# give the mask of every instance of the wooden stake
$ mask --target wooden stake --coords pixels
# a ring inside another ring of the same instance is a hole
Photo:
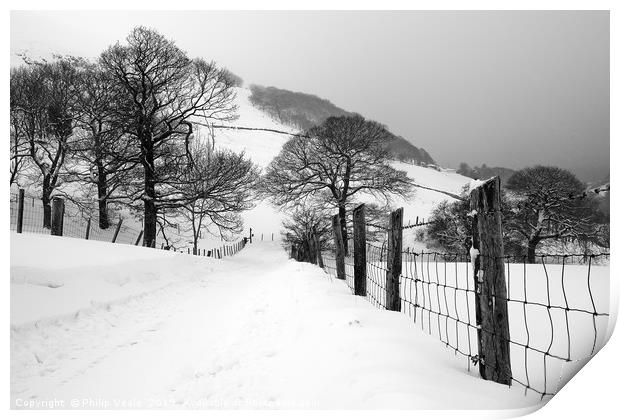
[[[322,257],[322,252],[319,235],[317,235],[316,228],[313,228],[312,234],[313,236],[315,248],[317,264],[318,264],[320,268],[324,268],[324,263]]]
[[[87,223],[86,231],[85,235],[85,239],[88,240],[89,238],[91,226],[91,219],[89,216]]]
[[[63,234],[64,205],[64,200],[59,197],[54,197],[52,201],[52,216],[51,231],[51,235],[58,236],[62,236]]]
[[[18,200],[17,224],[16,228],[16,232],[18,233],[22,233],[23,227],[24,205],[24,196],[25,192],[24,189],[19,189]]]
[[[341,228],[340,223],[339,215],[337,214],[332,217],[332,229],[333,229],[336,259],[336,274],[337,278],[345,280],[345,254]]]
[[[364,296],[366,295],[366,271],[367,267],[366,262],[366,234],[365,211],[365,205],[362,204],[353,210],[354,246],[354,287],[355,295]]]
[[[386,310],[400,311],[401,307],[400,296],[399,279],[402,268],[402,237],[403,215],[403,208],[400,208],[391,213],[390,222],[388,233],[388,248],[386,282]]]
[[[123,219],[119,217],[119,221],[117,225],[112,239],[112,243],[115,243],[119,232],[122,225]]]
[[[510,359],[510,338],[508,318],[506,285],[504,267],[502,229],[500,206],[500,182],[499,177],[494,177],[472,191],[470,195],[470,207],[473,215],[473,240],[472,248],[477,251],[473,263],[474,273],[476,316],[476,322],[478,326],[478,347],[480,362],[480,374],[482,378],[504,384],[510,385],[512,377]]]
[[[297,245],[293,244],[291,246],[291,253],[290,258],[292,259],[296,259],[297,257],[297,253],[296,246]]]

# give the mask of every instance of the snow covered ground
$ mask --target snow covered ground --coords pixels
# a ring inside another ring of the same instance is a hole
[[[277,242],[255,242],[233,257],[217,260],[151,249],[45,236],[12,234],[11,241],[11,407],[18,408],[30,407],[83,408],[159,407],[172,408],[436,408],[523,409],[540,403],[535,395],[482,380],[432,336],[428,335],[403,314],[378,310],[364,299],[352,296],[343,281],[333,281],[318,267],[289,260]]]
[[[608,265],[535,264],[507,263],[505,269],[507,288],[512,378],[516,386],[524,390],[527,385],[531,392],[556,394],[607,341],[610,331],[610,307],[610,273]],[[470,263],[434,261],[434,257],[405,254],[400,282],[401,311],[417,322],[419,328],[464,355],[478,355],[473,269]],[[367,262],[367,284],[369,300],[380,307],[385,307],[385,294],[387,263],[374,259]],[[352,290],[354,279],[353,258],[347,258],[345,268],[347,285]],[[335,277],[335,261],[332,255],[325,255],[324,260],[329,272]],[[465,364],[468,359],[459,355]]]

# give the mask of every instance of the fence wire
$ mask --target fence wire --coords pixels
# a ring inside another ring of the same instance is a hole
[[[602,346],[609,315],[608,284],[603,281],[606,275],[604,266],[609,261],[609,253],[589,254],[536,254],[536,264],[529,264],[526,257],[509,255],[501,257],[505,271],[507,292],[506,297],[488,296],[493,299],[505,299],[508,309],[510,338],[501,337],[476,325],[476,292],[470,255],[434,252],[414,252],[407,250],[402,252],[402,270],[399,280],[401,311],[408,316],[427,333],[437,338],[456,354],[466,358],[468,371],[480,362],[493,371],[497,367],[480,357],[478,349],[478,332],[485,332],[495,339],[508,341],[511,357],[512,383],[523,387],[525,394],[529,391],[539,394],[541,399],[554,395],[567,379],[561,377],[565,364],[589,358]],[[378,308],[386,309],[387,243],[366,243],[366,299]],[[333,251],[323,254],[326,272],[336,278],[336,263]],[[353,259],[348,256],[345,260],[345,282],[353,293]],[[498,258],[482,255],[481,258]]]
[[[78,205],[65,199],[62,236],[76,238],[85,239],[88,230],[88,240],[93,240],[123,244],[135,245],[142,236],[141,229],[131,225],[128,221],[120,222],[120,218],[113,209],[109,209],[109,227],[103,230],[99,224],[98,212],[84,206]],[[24,203],[22,233],[51,234],[51,229],[44,226],[44,207],[40,198],[24,193]],[[225,256],[233,255],[245,248],[245,239],[213,249],[197,249],[194,255],[207,256],[215,258],[221,258]],[[11,191],[10,196],[10,230],[17,230],[18,204],[19,196],[17,192]],[[184,247],[175,251],[186,253]],[[194,254],[193,249],[188,248],[186,252]],[[161,243],[162,250],[165,244]]]

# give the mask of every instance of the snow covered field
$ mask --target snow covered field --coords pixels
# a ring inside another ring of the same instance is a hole
[[[556,394],[605,343],[609,335],[610,287],[609,265],[595,265],[527,264],[505,264],[507,288],[512,376],[515,380],[514,385],[525,391],[525,385],[532,388],[529,392]],[[414,320],[420,328],[440,342],[445,343],[462,354],[458,356],[465,365],[469,362],[462,355],[478,355],[474,287],[471,263],[434,261],[433,257],[422,257],[405,254],[400,282],[401,312]],[[386,263],[375,260],[367,261],[367,277],[368,299],[379,307],[385,307]],[[348,287],[353,288],[353,258],[347,258],[345,268]],[[335,279],[335,260],[328,254],[323,257],[328,270]]]
[[[219,260],[135,247],[34,235],[11,235],[11,406],[15,408],[55,406],[88,408],[155,407],[180,408],[444,408],[513,409],[530,407],[539,403],[535,395],[524,396],[522,390],[481,380],[450,352],[402,314],[378,310],[364,299],[352,296],[343,281],[333,281],[318,267],[289,260],[277,242],[254,243],[235,256]]]

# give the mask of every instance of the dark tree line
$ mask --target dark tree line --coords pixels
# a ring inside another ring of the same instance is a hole
[[[104,229],[109,226],[108,205],[118,203],[141,213],[144,224],[143,245],[154,246],[157,232],[185,212],[200,212],[200,224],[215,224],[221,234],[239,230],[240,219],[235,214],[251,206],[252,191],[258,175],[256,167],[242,155],[200,147],[195,125],[234,120],[236,111],[234,86],[243,82],[229,71],[201,59],[190,59],[184,51],[154,30],[138,27],[131,31],[124,43],[117,43],[107,48],[95,62],[72,57],[55,57],[52,61],[30,62],[11,70],[11,119],[11,183],[27,183],[40,190],[44,209],[44,225],[49,228],[51,197],[64,194],[72,200],[86,202],[96,196],[99,225]]]
[[[468,164],[464,162],[461,162],[456,172],[464,176],[474,179],[487,179],[491,178],[495,176],[499,176],[502,182],[505,182],[516,172],[512,169],[501,167],[490,167],[483,163],[481,166],[474,166],[473,168]]]
[[[592,244],[603,248],[609,248],[609,219],[603,210],[606,197],[577,197],[587,187],[570,172],[560,168],[545,166],[536,166],[523,169],[514,173],[505,184],[502,196],[502,223],[504,247],[507,253],[524,257],[531,263],[535,263],[537,250],[542,243],[559,244],[569,241],[580,244],[582,249]],[[435,222],[420,233],[419,239],[427,241],[431,246],[451,252],[468,253],[471,246],[471,219],[469,215],[468,191],[463,191],[463,201],[442,202],[434,210],[430,218]]]

